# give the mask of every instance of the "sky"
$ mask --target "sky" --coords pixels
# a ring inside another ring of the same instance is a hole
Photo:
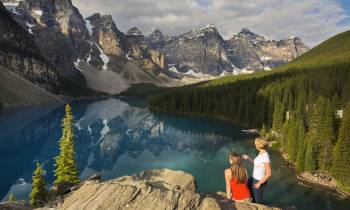
[[[209,24],[215,24],[221,34],[227,39],[239,32],[243,28],[247,28],[254,32],[265,36],[268,38],[277,40],[293,36],[298,36],[308,45],[312,47],[332,36],[340,32],[350,29],[350,0],[72,0],[74,5],[78,8],[85,18],[95,13],[106,14],[111,14],[118,28],[124,32],[135,26],[139,28],[146,35],[150,33],[157,28],[167,35],[178,35],[196,29],[204,27]]]

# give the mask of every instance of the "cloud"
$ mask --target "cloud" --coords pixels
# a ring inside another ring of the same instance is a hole
[[[238,32],[243,28],[248,28],[253,31],[273,39],[282,39],[293,35],[301,37],[308,45],[313,46],[318,43],[335,34],[345,30],[350,27],[350,20],[346,13],[337,0],[251,0],[247,1],[237,0],[105,0],[101,1],[91,0],[73,0],[73,3],[85,17],[97,12],[104,14],[111,14],[120,30],[125,31],[134,26],[138,27],[146,34],[150,33],[156,28],[160,28],[166,35],[175,35],[183,33],[193,29],[202,27],[208,24],[215,24],[220,32],[225,38],[229,38]]]

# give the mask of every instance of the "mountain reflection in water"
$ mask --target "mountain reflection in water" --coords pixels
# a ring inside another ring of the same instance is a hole
[[[211,119],[164,114],[155,114],[148,111],[145,100],[122,100],[114,98],[100,100],[84,100],[71,103],[76,123],[75,128],[76,158],[82,181],[95,172],[101,173],[103,181],[117,177],[132,174],[150,168],[167,168],[189,172],[195,177],[199,192],[208,192],[225,191],[223,172],[228,166],[228,154],[232,151],[253,156],[258,152],[254,149],[253,141],[254,137],[242,132],[241,126]],[[58,108],[50,107],[41,107],[25,108],[0,116],[0,163],[2,169],[0,175],[0,199],[6,200],[10,192],[14,193],[15,197],[19,199],[27,199],[31,189],[31,179],[34,168],[37,161],[43,164],[46,171],[46,179],[49,186],[54,180],[54,158],[58,153],[58,143],[61,133],[61,121],[64,115],[64,106]],[[265,195],[266,202],[284,206],[293,205],[300,209],[350,209],[349,199],[341,199],[329,193],[315,190],[299,185],[293,168],[280,167],[287,164],[277,152],[270,151],[273,175],[269,182]],[[249,173],[253,172],[251,164],[246,163]]]

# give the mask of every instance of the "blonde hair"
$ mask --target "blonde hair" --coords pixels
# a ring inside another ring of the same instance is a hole
[[[268,142],[266,138],[259,137],[255,139],[255,144],[257,148],[258,149],[266,149],[268,146]]]
[[[231,162],[231,167],[232,179],[235,178],[237,184],[242,184],[246,183],[248,178],[246,170],[244,166],[243,165],[243,161],[241,156],[235,153],[231,153],[230,155],[230,159],[232,163]]]

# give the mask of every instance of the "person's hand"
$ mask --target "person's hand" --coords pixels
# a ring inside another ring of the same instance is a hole
[[[258,183],[254,184],[254,188],[257,189],[259,189],[261,185],[258,181]]]
[[[250,157],[247,155],[242,155],[242,158],[246,160],[248,160]]]

